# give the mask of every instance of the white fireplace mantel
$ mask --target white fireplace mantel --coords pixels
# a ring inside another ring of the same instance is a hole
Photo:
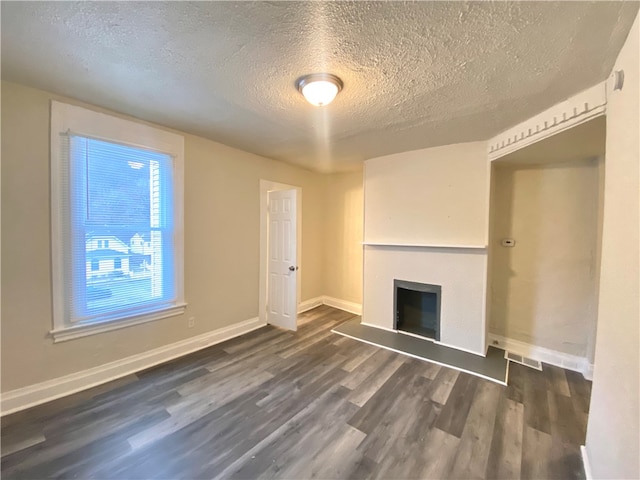
[[[383,242],[377,242],[366,241],[362,242],[362,246],[385,247],[408,247],[442,249],[451,249],[474,250],[486,250],[488,245],[470,244],[465,245],[463,244],[445,244],[423,243],[417,243],[413,242],[403,243],[389,241]]]

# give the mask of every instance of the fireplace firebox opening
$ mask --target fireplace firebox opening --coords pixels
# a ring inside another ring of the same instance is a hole
[[[403,331],[439,341],[440,337],[440,318],[441,286],[394,279],[394,309],[395,315],[394,328],[399,331]]]

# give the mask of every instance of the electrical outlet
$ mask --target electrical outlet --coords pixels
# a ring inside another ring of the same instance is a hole
[[[195,317],[190,317],[188,318],[188,322],[187,324],[188,328],[193,328],[195,325]]]

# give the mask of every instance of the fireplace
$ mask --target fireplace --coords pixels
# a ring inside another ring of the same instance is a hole
[[[395,315],[394,326],[396,330],[414,334],[440,341],[440,310],[441,286],[394,279],[394,309]]]

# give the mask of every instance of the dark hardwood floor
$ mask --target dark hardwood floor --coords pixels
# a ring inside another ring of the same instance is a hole
[[[509,387],[352,340],[329,332],[334,326],[354,316],[324,305],[302,315],[298,332],[292,333],[269,327],[93,389],[2,418],[2,478],[70,478],[123,479],[146,478],[463,478],[584,478],[579,448],[584,441],[591,385],[580,374],[545,365],[542,372],[511,363]]]

